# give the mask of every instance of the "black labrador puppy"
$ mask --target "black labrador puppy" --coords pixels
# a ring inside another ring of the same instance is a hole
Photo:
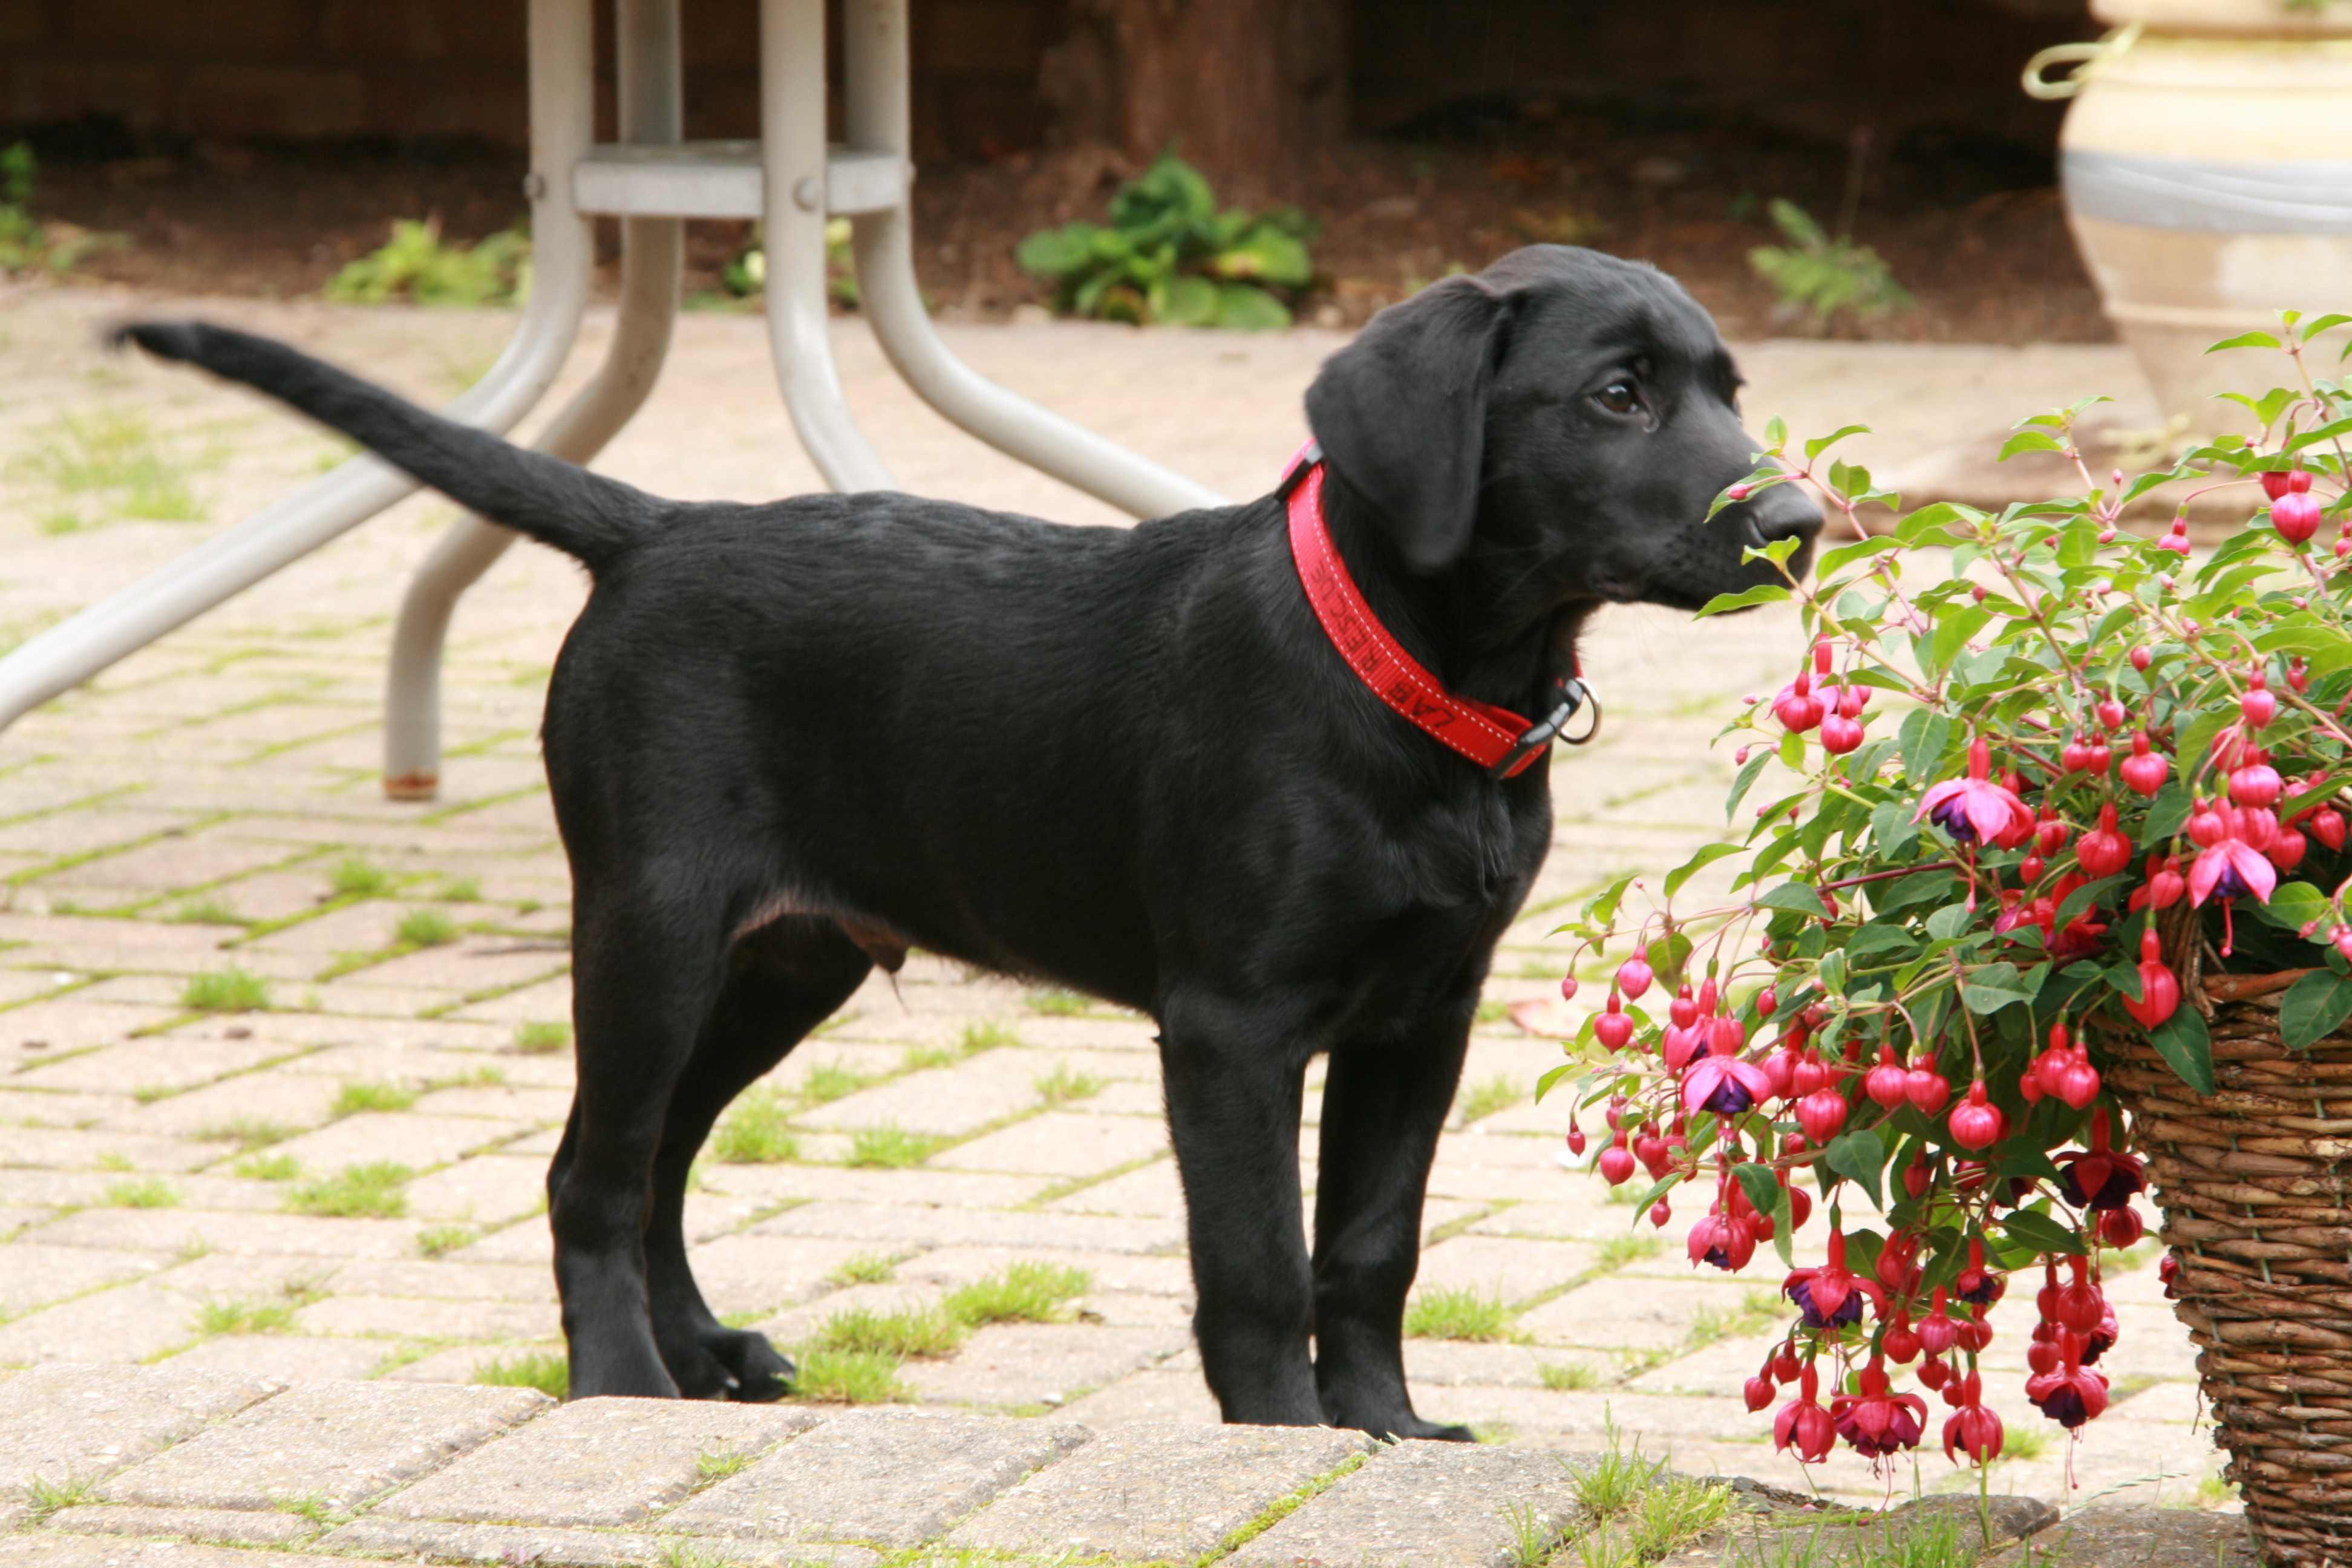
[[[775,1398],[792,1370],[761,1335],[721,1326],[697,1291],[679,1227],[688,1168],[722,1108],[908,945],[1097,995],[1156,1017],[1198,1296],[1195,1326],[1207,1379],[1229,1422],[1334,1425],[1399,1436],[1467,1436],[1414,1415],[1399,1344],[1431,1156],[1454,1091],[1490,952],[1526,895],[1553,834],[1545,759],[1500,780],[1393,712],[1342,660],[1304,595],[1279,496],[1118,528],[1064,526],[886,491],[743,505],[670,502],[440,419],[276,342],[206,325],[154,323],[122,335],[284,399],[483,515],[579,558],[595,586],[554,668],[542,736],[552,799],[573,875],[578,1091],[549,1180],[555,1257],[574,1394]],[[1306,407],[1326,458],[1328,531],[1373,613],[1454,694],[1531,716],[1553,707],[1586,618],[1606,602],[1691,606],[1775,576],[1743,551],[1820,529],[1819,510],[1787,486],[1707,515],[1711,500],[1752,469],[1733,362],[1703,310],[1654,268],[1575,248],[1532,247],[1382,311],[1310,385]],[[1304,1245],[1297,1150],[1305,1067],[1328,1052],[1313,1248]]]

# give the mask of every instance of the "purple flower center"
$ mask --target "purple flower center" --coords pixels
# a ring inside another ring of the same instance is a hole
[[[1702,1102],[1701,1109],[1722,1115],[1736,1115],[1748,1111],[1754,1104],[1753,1096],[1738,1079],[1726,1076]]]
[[[2225,860],[2212,889],[2212,895],[2228,900],[2251,896],[2254,890],[2242,877],[2233,860]]]
[[[1801,1321],[1806,1328],[1817,1330],[1832,1326],[1842,1326],[1860,1323],[1862,1313],[1862,1293],[1857,1289],[1851,1289],[1835,1312],[1826,1317],[1820,1313],[1812,1301],[1811,1280],[1803,1280],[1789,1288],[1787,1296],[1801,1309]]]
[[[1949,837],[1958,842],[1973,843],[1979,841],[1978,832],[1968,816],[1968,805],[1965,792],[1956,792],[1934,806],[1929,813],[1930,819],[1945,830]]]

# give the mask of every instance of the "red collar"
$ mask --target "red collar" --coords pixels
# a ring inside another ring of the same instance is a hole
[[[1325,467],[1318,445],[1311,440],[1293,459],[1276,492],[1286,500],[1290,544],[1303,588],[1337,652],[1382,702],[1428,734],[1501,779],[1517,775],[1557,737],[1581,745],[1597,734],[1601,708],[1572,666],[1555,689],[1557,706],[1538,725],[1507,710],[1454,695],[1397,644],[1367,604],[1333,544],[1323,516],[1322,498]],[[1594,726],[1580,737],[1561,737],[1560,730],[1588,700],[1593,706]]]

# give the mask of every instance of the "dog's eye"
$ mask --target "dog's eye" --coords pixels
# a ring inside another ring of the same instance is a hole
[[[1611,411],[1621,415],[1633,412],[1641,405],[1639,394],[1632,382],[1621,379],[1611,383],[1594,395],[1597,401]]]

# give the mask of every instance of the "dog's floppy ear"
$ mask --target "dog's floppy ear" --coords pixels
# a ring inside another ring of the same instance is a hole
[[[1328,360],[1305,395],[1309,425],[1333,469],[1381,512],[1404,558],[1416,571],[1436,571],[1454,562],[1467,546],[1477,508],[1488,394],[1506,317],[1503,295],[1475,276],[1446,279],[1378,313],[1352,343]]]

